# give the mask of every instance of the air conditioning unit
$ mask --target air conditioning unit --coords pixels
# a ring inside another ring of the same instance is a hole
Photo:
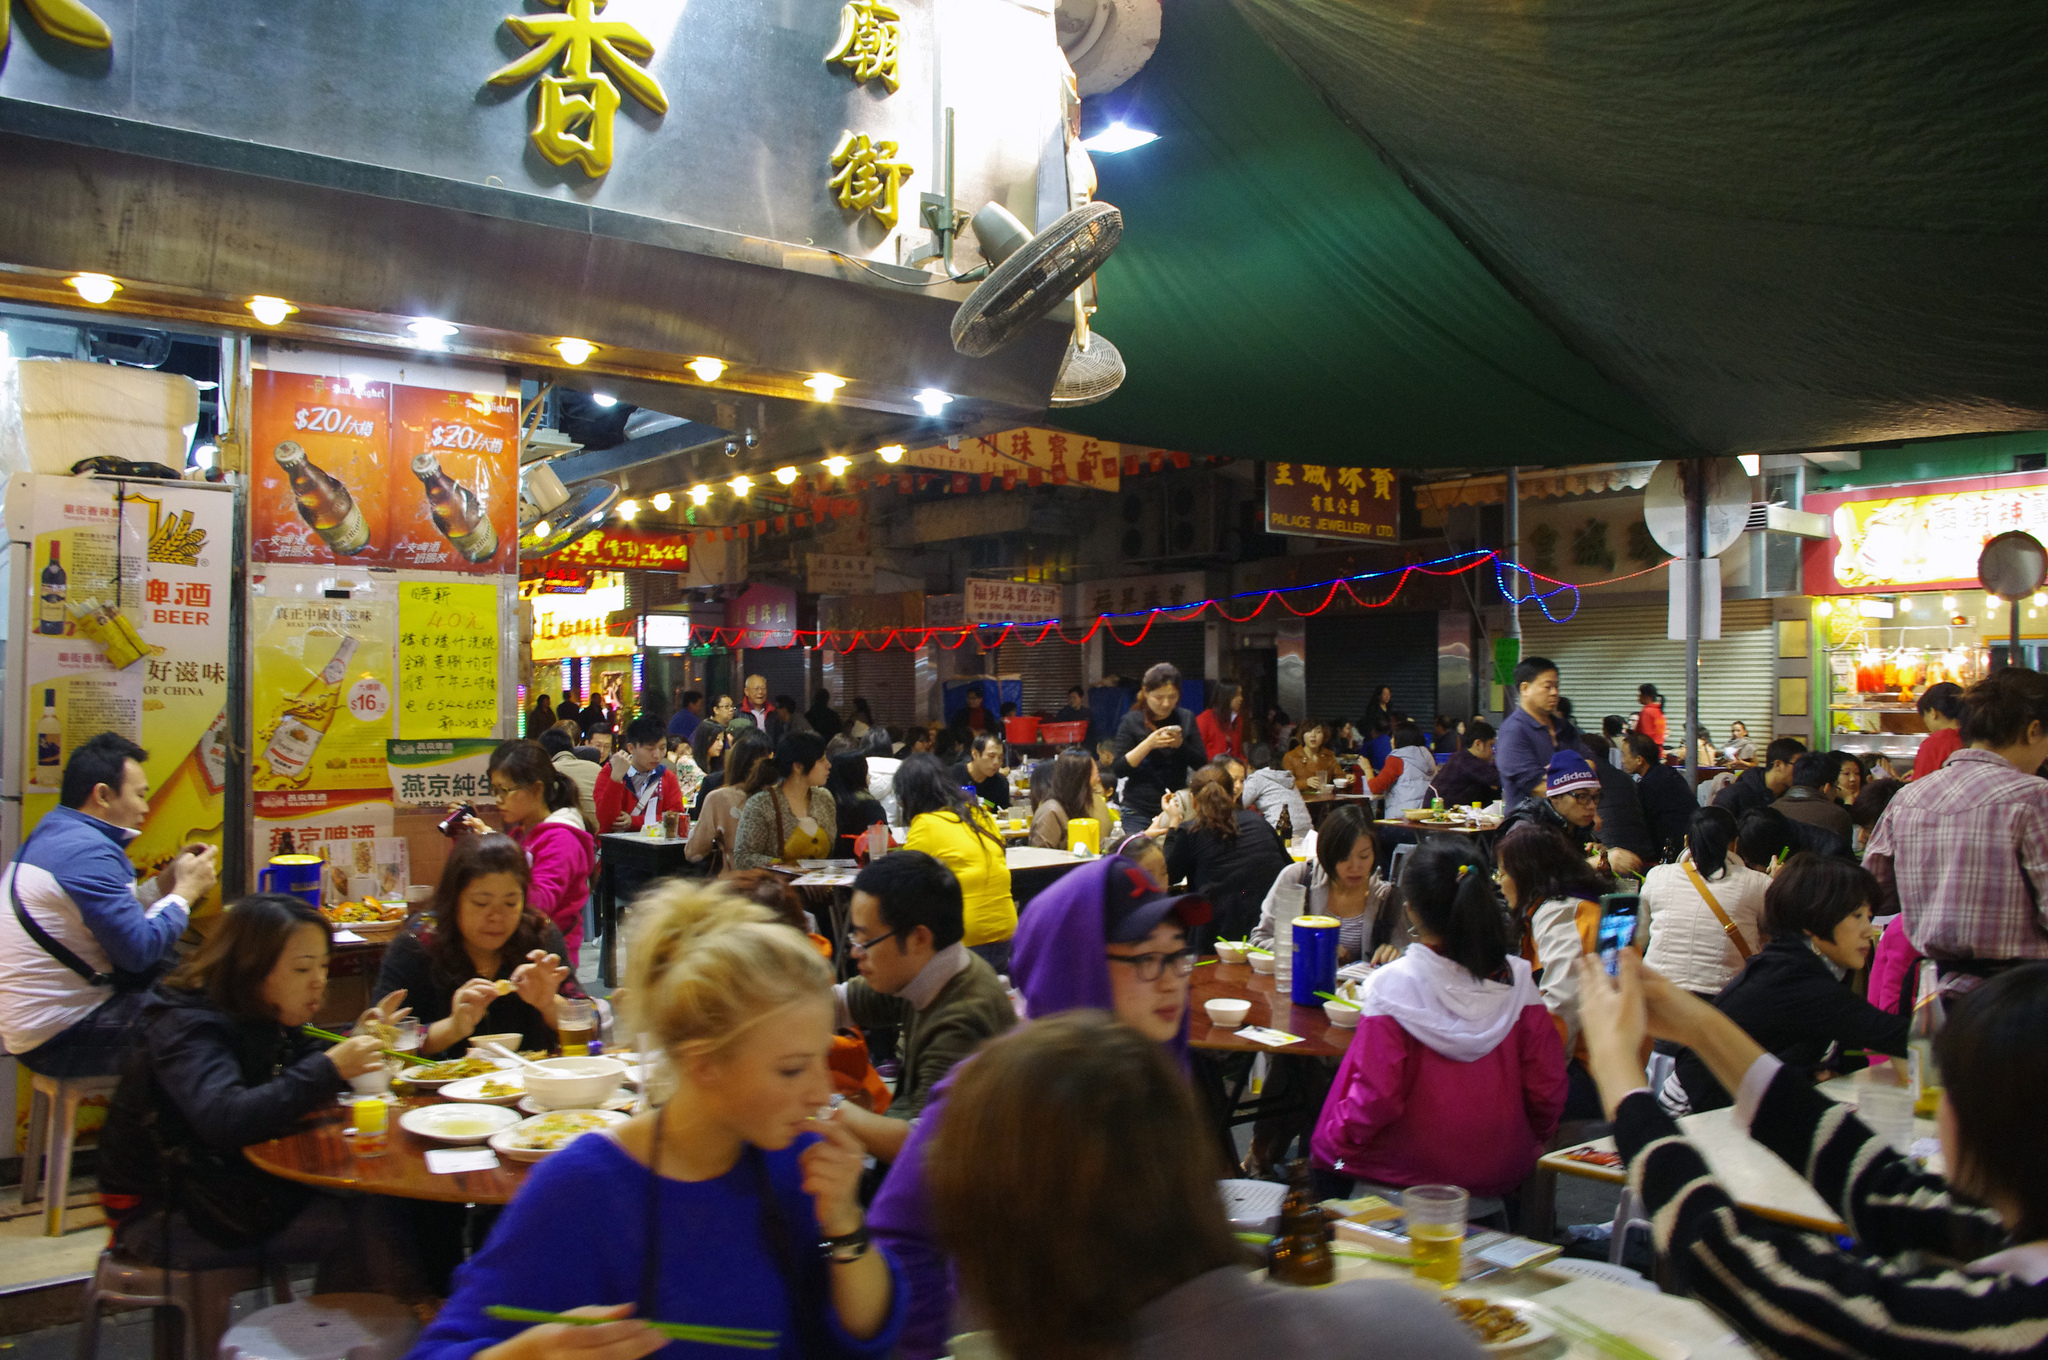
[[[1211,557],[1224,551],[1225,526],[1221,523],[1225,501],[1217,492],[1217,479],[1201,474],[1147,478],[1127,488],[1120,497],[1121,552],[1126,561],[1137,561]]]

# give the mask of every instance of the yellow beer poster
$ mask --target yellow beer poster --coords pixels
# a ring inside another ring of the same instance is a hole
[[[393,698],[391,652],[394,608],[389,601],[253,596],[249,626],[254,636],[252,684],[253,787],[257,794],[372,789],[389,791],[384,746],[390,735]]]
[[[498,679],[499,649],[497,587],[489,583],[442,580],[405,582],[399,586],[399,739],[491,737],[498,721]]]

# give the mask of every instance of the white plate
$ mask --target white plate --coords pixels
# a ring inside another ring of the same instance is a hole
[[[419,1069],[417,1065],[407,1064],[396,1074],[397,1079],[407,1081],[419,1090],[437,1092],[442,1088],[456,1082],[467,1080],[469,1078],[416,1078],[407,1074]]]
[[[1466,1292],[1444,1295],[1446,1302],[1457,1297],[1478,1298],[1516,1313],[1528,1327],[1527,1331],[1509,1340],[1493,1344],[1482,1344],[1480,1349],[1490,1354],[1505,1354],[1520,1351],[1552,1338],[1555,1330],[1537,1315],[1534,1304],[1530,1300],[1514,1297],[1488,1295]],[[1472,1332],[1473,1339],[1477,1341],[1478,1333]]]
[[[519,1101],[525,1092],[523,1076],[518,1070],[501,1072],[468,1078],[448,1083],[440,1088],[440,1094],[447,1100],[481,1103],[496,1106],[510,1106]],[[482,1090],[486,1082],[510,1086],[514,1089],[507,1095],[485,1095]]]
[[[637,1102],[637,1096],[622,1091],[597,1108],[603,1111],[631,1112]],[[529,1095],[517,1100],[516,1109],[530,1116],[538,1116],[554,1112],[539,1103],[535,1097]]]
[[[510,1128],[493,1135],[489,1140],[490,1146],[504,1156],[514,1160],[531,1162],[541,1160],[561,1148],[539,1149],[515,1146],[514,1141],[533,1125],[554,1115],[575,1113],[596,1115],[607,1125],[624,1122],[629,1116],[619,1112],[603,1110],[583,1110],[579,1111],[558,1111],[524,1120]]]
[[[410,1132],[437,1142],[456,1145],[479,1143],[516,1125],[519,1121],[516,1114],[497,1105],[453,1103],[418,1107],[406,1111],[400,1118],[400,1126]]]

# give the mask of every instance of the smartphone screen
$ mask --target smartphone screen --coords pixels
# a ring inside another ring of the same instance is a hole
[[[1598,928],[1598,954],[1609,977],[1617,973],[1619,952],[1634,942],[1639,914],[1640,899],[1638,894],[1605,894],[1600,900],[1601,913]]]

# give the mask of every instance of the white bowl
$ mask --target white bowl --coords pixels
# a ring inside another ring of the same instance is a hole
[[[560,1110],[521,1121],[491,1136],[489,1145],[502,1156],[512,1160],[532,1162],[541,1160],[561,1147],[540,1148],[520,1146],[521,1141],[531,1135],[544,1121],[568,1114],[593,1116],[588,1122],[594,1127],[583,1132],[595,1131],[599,1127],[623,1122],[630,1116],[614,1111],[584,1109],[580,1110]],[[562,1142],[563,1147],[581,1132]]]
[[[445,1144],[469,1144],[480,1143],[521,1122],[520,1115],[496,1105],[455,1103],[410,1108],[399,1118],[401,1127],[424,1138]]]
[[[501,1065],[505,1065],[506,1061],[489,1052],[486,1046],[495,1043],[513,1052],[518,1053],[523,1037],[520,1033],[508,1033],[474,1034],[468,1041],[470,1051],[478,1056],[489,1058]]]
[[[535,1066],[521,1069],[527,1092],[538,1103],[552,1110],[591,1109],[601,1105],[616,1094],[625,1076],[626,1064],[605,1057],[563,1057],[540,1060]]]
[[[376,1067],[372,1068],[363,1073],[348,1079],[350,1087],[357,1095],[382,1095],[389,1092],[392,1080],[392,1072],[387,1065],[381,1063]]]
[[[1361,1023],[1362,1013],[1358,1007],[1347,1003],[1331,1001],[1323,1001],[1323,1008],[1331,1024],[1343,1028],[1355,1028]]]
[[[1255,973],[1270,975],[1275,972],[1276,962],[1273,954],[1266,951],[1247,951],[1247,960]]]
[[[1245,962],[1248,946],[1240,942],[1217,941],[1215,947],[1220,963],[1240,964]]]
[[[1246,1022],[1252,1004],[1246,1000],[1223,998],[1207,1000],[1203,1005],[1213,1026],[1226,1029],[1236,1029]]]
[[[502,1106],[515,1105],[525,1093],[523,1074],[518,1068],[487,1075],[462,1079],[443,1086],[440,1093],[447,1100]],[[512,1088],[508,1094],[484,1094],[483,1087],[488,1083]]]

